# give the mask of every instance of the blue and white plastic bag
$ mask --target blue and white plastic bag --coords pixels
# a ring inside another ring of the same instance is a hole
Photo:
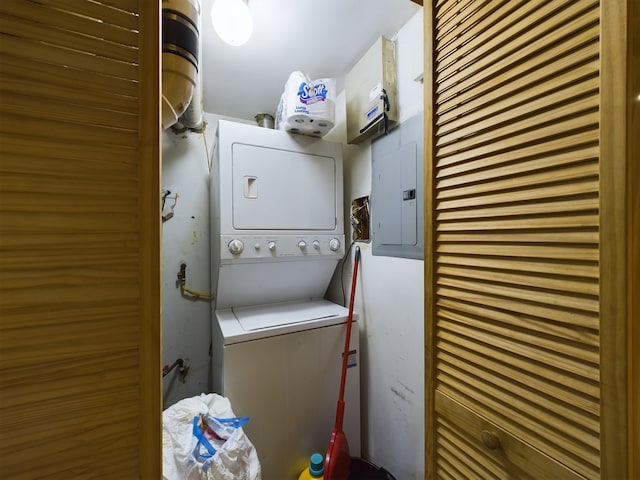
[[[249,419],[245,417],[235,417],[227,398],[214,394],[203,395],[182,400],[167,409],[163,413],[163,480],[261,480],[261,470],[256,450],[242,429]]]

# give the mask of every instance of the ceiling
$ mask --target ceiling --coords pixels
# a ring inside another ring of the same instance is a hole
[[[274,114],[290,72],[300,70],[312,79],[329,77],[336,79],[339,92],[343,87],[345,75],[381,34],[390,38],[422,7],[408,0],[249,0],[249,6],[254,24],[253,35],[246,45],[235,47],[227,45],[218,38],[211,23],[211,6],[215,0],[202,0],[202,65],[204,110],[211,113],[251,120],[259,113]]]

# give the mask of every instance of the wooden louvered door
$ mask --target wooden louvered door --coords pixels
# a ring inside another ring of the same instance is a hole
[[[603,403],[607,404],[607,421],[625,423],[625,399],[619,377],[605,377],[605,372],[624,372],[624,367],[604,365],[615,347],[624,348],[624,336],[604,332],[624,331],[624,313],[603,326],[602,298],[612,299],[612,281],[602,286],[603,259],[613,248],[602,249],[603,239],[612,232],[602,215],[615,187],[603,186],[602,170],[611,166],[603,154],[603,114],[603,72],[602,11],[598,0],[505,1],[439,0],[424,6],[428,50],[426,65],[433,65],[433,78],[426,81],[426,91],[434,93],[425,106],[432,117],[425,136],[433,142],[427,156],[428,209],[426,225],[434,227],[426,233],[433,262],[426,267],[427,303],[427,432],[427,470],[430,477],[446,479],[590,479],[627,477],[624,462],[609,461],[603,466],[603,438],[607,437],[609,452],[619,447],[618,458],[624,458],[625,440],[603,431]],[[624,176],[612,182],[624,191]],[[615,395],[605,392],[604,387],[618,391]]]
[[[10,0],[0,2],[0,477],[4,479],[159,479],[161,475],[160,277],[160,103],[159,2],[140,0]]]

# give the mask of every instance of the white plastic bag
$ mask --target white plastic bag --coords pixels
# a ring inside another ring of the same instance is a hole
[[[182,400],[163,411],[163,480],[261,480],[261,469],[256,450],[244,432],[241,425],[249,419],[235,416],[227,398],[214,394],[203,394],[198,397],[194,397]]]

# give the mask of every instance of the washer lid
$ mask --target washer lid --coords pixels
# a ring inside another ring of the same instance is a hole
[[[232,309],[234,314],[244,331],[251,331],[285,325],[295,324],[317,320],[344,317],[345,312],[345,308],[341,306],[325,300],[317,300],[308,302],[291,302],[245,307],[236,307]]]

